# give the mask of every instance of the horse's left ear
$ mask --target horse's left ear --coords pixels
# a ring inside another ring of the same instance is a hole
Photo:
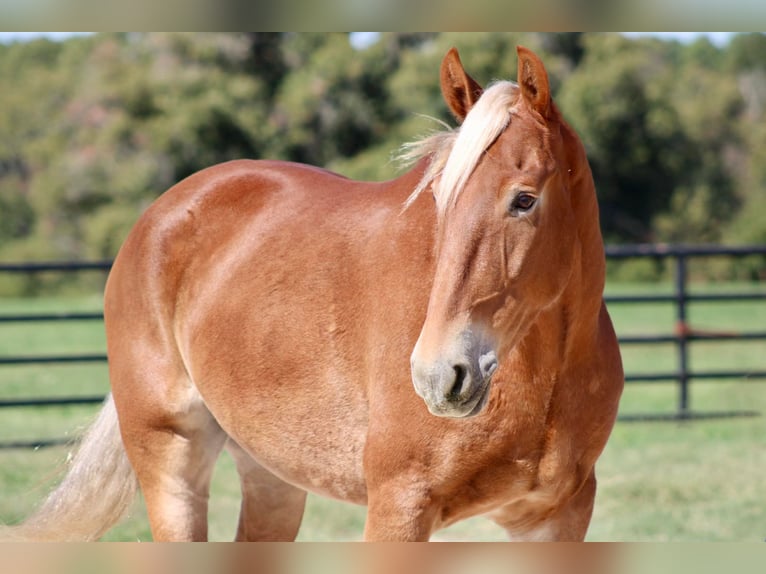
[[[457,49],[452,47],[443,59],[440,70],[440,80],[442,94],[450,110],[459,122],[463,121],[470,110],[483,92],[482,87],[464,71]]]
[[[548,117],[551,106],[551,99],[548,75],[540,58],[530,50],[522,46],[517,46],[518,66],[518,75],[517,79],[524,100],[544,118]]]

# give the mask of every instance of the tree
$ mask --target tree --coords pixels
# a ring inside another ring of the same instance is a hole
[[[631,42],[618,36],[594,35],[586,39],[587,53],[580,66],[568,79],[559,99],[563,112],[583,139],[593,170],[602,212],[602,227],[608,240],[652,241],[652,220],[656,214],[668,208],[672,194],[678,184],[679,174],[689,168],[689,143],[681,128],[679,119],[665,90],[652,88],[668,71],[660,53],[646,49],[640,50]]]
[[[727,63],[730,69],[736,72],[755,69],[766,69],[766,34],[762,32],[753,32],[736,34],[731,40],[727,52]]]

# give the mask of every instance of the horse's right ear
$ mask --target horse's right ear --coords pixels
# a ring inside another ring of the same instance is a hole
[[[441,91],[450,110],[459,122],[463,121],[470,110],[483,92],[483,88],[465,72],[458,54],[457,48],[452,47],[444,58],[441,65],[440,74]]]

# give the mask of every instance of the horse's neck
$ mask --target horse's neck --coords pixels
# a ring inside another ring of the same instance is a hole
[[[596,275],[602,271],[598,269],[589,270],[578,262],[567,285],[557,300],[547,308],[539,312],[519,346],[520,353],[516,353],[515,360],[529,363],[529,368],[535,370],[541,369],[558,371],[580,353],[598,352],[596,348],[599,336],[602,293],[598,286],[604,284]]]

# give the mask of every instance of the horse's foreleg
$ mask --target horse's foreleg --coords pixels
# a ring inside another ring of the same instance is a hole
[[[525,524],[521,526],[519,522],[519,517],[512,507],[499,511],[493,516],[493,520],[499,525],[505,529],[510,539],[518,541],[583,541],[585,537],[592,515],[596,489],[596,482],[595,473],[591,472],[584,484],[573,496],[544,520],[533,525]]]
[[[296,538],[303,516],[307,493],[303,490],[286,483],[258,464],[252,457],[233,441],[228,440],[226,447],[235,460],[240,477],[242,492],[242,501],[236,541],[291,541]]]
[[[417,482],[403,479],[391,482],[384,486],[368,487],[368,511],[364,535],[365,541],[429,541],[434,522],[435,510],[426,489],[418,488]]]

